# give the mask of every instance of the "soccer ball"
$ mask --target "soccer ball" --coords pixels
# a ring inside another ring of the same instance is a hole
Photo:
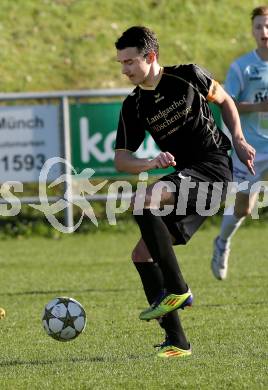
[[[84,309],[79,302],[72,298],[66,297],[58,297],[47,304],[44,309],[42,316],[42,320],[43,326],[48,335],[59,341],[69,341],[74,339],[85,329],[86,323],[86,314]]]

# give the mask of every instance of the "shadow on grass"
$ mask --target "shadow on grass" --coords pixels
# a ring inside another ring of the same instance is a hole
[[[208,304],[196,305],[196,307],[218,307],[220,308],[225,307],[229,307],[252,306],[256,306],[267,305],[268,303],[268,301],[258,301],[260,302],[253,301],[255,302],[244,302],[246,303],[241,302],[235,303],[217,304]]]
[[[10,296],[10,297],[14,296],[35,295],[48,295],[52,294],[59,297],[65,294],[70,297],[72,294],[95,293],[116,293],[126,291],[130,292],[130,289],[122,288],[112,289],[106,288],[101,289],[94,289],[72,290],[63,289],[59,290],[45,290],[41,291],[35,290],[31,291],[5,292],[0,293],[0,297],[3,296]],[[195,304],[194,307],[199,308],[208,308],[212,307],[216,308],[233,307],[237,307],[258,306],[267,305],[268,301],[264,301],[246,302],[230,303],[208,304]]]
[[[20,360],[16,359],[8,361],[4,361],[0,362],[0,367],[5,367],[28,366],[38,366],[47,365],[64,364],[69,363],[73,364],[90,363],[105,363],[114,362],[122,360],[142,360],[148,358],[152,359],[152,355],[150,354],[142,356],[143,355],[131,355],[120,358],[118,356],[112,357],[113,356],[106,357],[94,356],[96,357],[91,357],[71,358],[65,359],[33,360]]]
[[[24,360],[17,360],[17,359],[4,362],[0,362],[0,367],[19,366],[27,366],[27,365],[31,366],[46,365],[64,363],[68,362],[72,363],[76,363],[97,362],[105,362],[105,359],[102,357],[87,357],[83,358],[79,358],[65,359],[60,359],[40,360],[28,360],[30,361]]]
[[[31,291],[5,292],[0,293],[0,296],[13,296],[34,295],[46,295],[53,294],[61,296],[61,294],[71,294],[92,293],[96,293],[94,292],[101,293],[115,293],[125,291],[129,291],[129,289],[118,288],[118,289],[108,289],[103,288],[105,289],[93,289],[73,290],[73,291],[68,289],[54,290],[45,290],[41,291],[35,290]]]

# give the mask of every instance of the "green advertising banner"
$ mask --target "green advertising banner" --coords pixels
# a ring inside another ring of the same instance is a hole
[[[121,106],[121,102],[115,102],[111,103],[77,104],[70,105],[71,129],[72,159],[72,164],[79,174],[84,169],[89,167],[95,170],[97,176],[110,176],[117,175],[114,167],[113,160],[114,153],[113,150],[118,118]]]
[[[70,105],[71,127],[72,160],[72,164],[78,173],[89,167],[95,170],[95,177],[100,176],[110,177],[117,176],[125,176],[126,174],[116,171],[114,165],[114,147],[117,125],[122,102],[110,102],[108,103],[74,104]],[[136,153],[139,158],[153,158],[160,152],[151,136],[148,134],[144,142]],[[168,170],[152,170],[150,174],[166,174]]]
[[[81,173],[85,168],[92,168],[95,172],[95,177],[107,177],[124,176],[127,174],[116,172],[113,161],[114,157],[114,142],[115,142],[118,119],[122,103],[120,102],[108,102],[106,103],[96,103],[70,104],[71,129],[72,165],[76,169],[77,173]],[[148,134],[144,142],[136,153],[139,158],[153,158],[160,152],[151,136]],[[211,107],[217,123],[219,127],[221,120],[219,110],[217,106],[213,105]],[[158,170],[150,171],[151,174],[164,175],[173,169],[168,170]]]

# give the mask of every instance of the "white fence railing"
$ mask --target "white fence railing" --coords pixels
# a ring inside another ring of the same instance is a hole
[[[71,163],[71,152],[70,129],[69,99],[74,98],[78,99],[85,98],[101,98],[124,97],[131,91],[127,88],[120,88],[118,89],[79,90],[63,91],[41,92],[2,93],[0,93],[0,103],[2,106],[7,102],[19,102],[27,100],[33,100],[37,101],[44,100],[58,100],[60,109],[61,125],[61,136],[62,140],[61,149],[61,157],[66,161]],[[66,174],[66,180],[64,183],[64,199],[67,201],[67,206],[65,210],[65,224],[68,228],[73,226],[73,201],[75,197],[72,192],[72,178],[70,164],[65,164],[62,173]],[[19,200],[22,204],[39,203],[41,199],[37,196],[28,197],[22,196]],[[97,194],[91,196],[87,194],[86,199],[89,200],[107,200],[107,194]],[[0,204],[13,204],[17,201],[13,199],[0,199]],[[48,196],[47,199],[50,202],[54,202],[63,198],[63,197]]]

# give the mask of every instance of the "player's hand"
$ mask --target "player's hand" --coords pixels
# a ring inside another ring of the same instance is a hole
[[[233,141],[234,146],[238,157],[247,167],[251,174],[255,175],[254,165],[254,161],[256,152],[254,148],[244,140],[241,140],[237,141]]]
[[[154,169],[155,168],[167,168],[171,166],[176,166],[176,162],[174,157],[171,153],[167,152],[160,152],[160,154],[150,161]]]

